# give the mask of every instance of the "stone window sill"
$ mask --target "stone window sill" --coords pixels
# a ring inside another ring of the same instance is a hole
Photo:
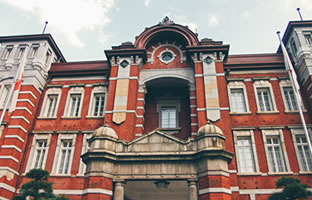
[[[240,176],[260,176],[263,174],[260,172],[249,172],[251,173],[238,172],[237,175]]]
[[[230,115],[249,115],[253,113],[249,111],[250,112],[230,112]]]
[[[157,130],[171,134],[179,133],[181,129],[181,127],[177,127],[179,128],[158,128]]]
[[[56,116],[52,117],[39,116],[38,119],[57,119],[57,117]]]
[[[268,172],[268,175],[293,175],[293,172],[291,171],[287,171],[289,172]]]
[[[61,119],[79,119],[82,117],[80,116],[74,116],[76,117],[68,116],[62,116]]]
[[[279,114],[279,111],[258,111],[255,113],[260,114]]]
[[[84,118],[89,119],[95,119],[104,118],[104,114],[103,116],[87,116]]]

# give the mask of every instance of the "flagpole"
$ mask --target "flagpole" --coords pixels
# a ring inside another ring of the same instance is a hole
[[[290,60],[288,54],[284,45],[282,41],[280,36],[280,32],[278,31],[277,33],[280,43],[281,48],[283,53],[285,65],[290,79],[292,88],[294,92],[298,106],[299,113],[302,124],[307,141],[310,152],[311,153],[312,153],[312,149],[311,140],[309,134],[304,117],[303,112],[303,104],[301,100],[299,88],[299,85],[297,81],[293,75],[292,72],[295,73]],[[295,87],[296,84],[298,88]]]
[[[20,70],[18,68],[18,70],[12,82],[9,93],[6,98],[6,100],[5,98],[6,102],[3,109],[0,119],[0,125],[1,127],[6,111],[11,98],[14,91],[14,86],[15,86],[18,75],[18,74]]]
[[[13,96],[15,89],[16,83],[22,80],[18,80],[19,78],[23,79],[22,78],[21,76],[24,70],[26,62],[26,59],[28,46],[25,47],[25,48],[23,57],[20,62],[19,65],[18,69],[14,78],[11,85],[9,93],[6,98],[6,102],[3,109],[0,119],[0,125],[1,127],[6,111],[8,108],[9,103],[11,103],[11,107],[13,102],[11,102],[11,100]],[[15,100],[14,103],[16,102]]]

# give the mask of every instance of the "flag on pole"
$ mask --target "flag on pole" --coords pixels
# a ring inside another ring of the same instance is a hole
[[[289,71],[293,81],[295,91],[294,91],[298,98],[298,103],[303,109],[303,104],[302,99],[300,93],[300,87],[297,80],[297,76],[294,69],[291,61],[289,57],[286,49],[283,42],[282,42],[280,38],[280,43],[282,52],[283,54],[284,60],[286,71]]]
[[[9,109],[9,113],[15,110],[16,105],[18,97],[19,92],[20,90],[23,77],[23,75],[27,59],[27,55],[26,54],[28,46],[26,46],[24,50],[23,56],[21,60],[20,61],[18,70],[16,74],[15,81],[16,82],[12,83],[16,85],[13,85],[14,89],[11,100],[10,108]]]
[[[312,147],[311,140],[306,124],[303,113],[303,104],[302,99],[300,93],[300,89],[299,85],[297,81],[297,77],[292,64],[289,57],[286,49],[280,36],[280,32],[277,32],[279,38],[281,49],[283,54],[286,71],[288,72],[292,87],[293,90],[296,97],[297,103],[299,104],[298,109],[304,132],[307,140],[309,150],[312,154]]]

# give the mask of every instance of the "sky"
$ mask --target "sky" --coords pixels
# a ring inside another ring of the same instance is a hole
[[[199,39],[210,38],[216,41],[221,41],[225,44],[230,44],[230,54],[276,53],[278,45],[277,31],[284,32],[289,21],[300,20],[297,9],[299,7],[304,20],[312,20],[312,0],[191,0],[74,0],[0,0],[0,36],[35,34],[42,34],[45,21],[49,21],[45,33],[51,34],[67,61],[106,60],[104,51],[127,41],[134,43],[136,37],[146,28],[158,24],[166,15],[177,24],[185,25],[198,34]]]

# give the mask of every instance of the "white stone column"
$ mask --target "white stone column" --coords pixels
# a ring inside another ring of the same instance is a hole
[[[189,180],[188,183],[189,196],[189,200],[198,200],[197,184],[198,183],[194,180]]]
[[[113,196],[113,200],[124,200],[124,181],[118,181],[116,182],[115,183],[114,193]]]

